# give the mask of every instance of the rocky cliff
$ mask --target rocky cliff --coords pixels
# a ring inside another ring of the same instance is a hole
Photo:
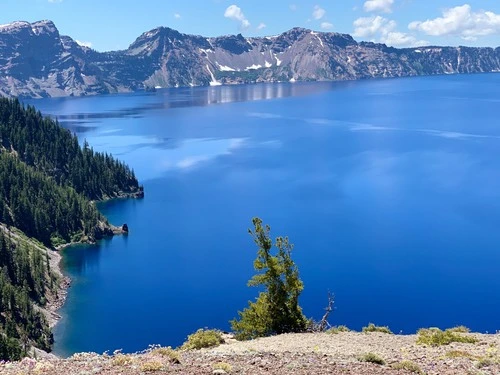
[[[212,38],[183,34],[170,28],[160,27],[144,33],[133,42],[127,50],[101,53],[80,45],[70,37],[60,35],[55,25],[50,20],[33,23],[21,22],[0,26],[0,96],[39,97],[94,94],[133,91],[146,88],[212,85],[262,82],[297,81],[349,80],[380,77],[396,77],[440,74],[500,72],[500,48],[440,47],[430,47],[398,49],[379,44],[355,41],[349,34],[321,33],[301,28],[295,28],[277,36],[257,38],[246,38],[241,35]]]

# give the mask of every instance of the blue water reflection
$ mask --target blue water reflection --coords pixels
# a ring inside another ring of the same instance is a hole
[[[68,354],[76,351],[141,350],[150,344],[179,345],[188,333],[205,326],[228,329],[228,322],[258,291],[246,288],[256,250],[246,232],[252,217],[258,215],[271,225],[275,235],[288,234],[296,246],[295,255],[305,287],[301,301],[307,316],[321,317],[328,289],[336,294],[336,308],[331,322],[359,329],[370,321],[390,326],[395,331],[411,332],[420,327],[464,324],[475,330],[492,331],[500,328],[500,279],[498,275],[500,232],[500,132],[497,109],[500,98],[500,74],[489,74],[338,83],[285,84],[167,90],[150,93],[42,100],[34,102],[45,112],[55,117],[98,150],[111,152],[132,166],[145,185],[146,199],[108,202],[100,206],[113,224],[129,223],[130,235],[102,242],[98,248],[67,250],[63,267],[75,279],[55,333],[57,353]]]

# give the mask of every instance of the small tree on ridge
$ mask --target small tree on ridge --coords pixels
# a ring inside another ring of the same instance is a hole
[[[276,255],[272,254],[273,243],[270,237],[270,225],[262,225],[262,220],[258,218],[253,218],[254,230],[249,229],[249,233],[258,247],[257,256],[254,262],[254,268],[257,272],[248,282],[248,286],[264,286],[264,291],[260,293],[255,302],[248,301],[249,306],[239,313],[239,320],[235,319],[230,322],[236,338],[245,340],[259,337],[291,332],[300,332],[306,330],[307,322],[298,303],[299,296],[303,289],[303,284],[299,277],[298,268],[290,257],[293,246],[286,237],[277,237],[274,244]]]

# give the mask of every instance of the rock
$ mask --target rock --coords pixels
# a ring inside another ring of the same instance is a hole
[[[88,239],[92,242],[97,241],[95,240],[100,240],[106,237],[112,237],[114,234],[113,230],[110,226],[106,224],[101,222],[100,224],[95,227],[94,227],[92,236]]]
[[[133,195],[134,198],[144,198],[144,190],[143,186],[140,186],[137,192],[136,191]]]

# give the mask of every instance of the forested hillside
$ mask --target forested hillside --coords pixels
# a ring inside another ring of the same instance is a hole
[[[79,240],[84,236],[95,239],[95,229],[104,218],[100,215],[95,206],[71,187],[58,185],[54,180],[26,165],[13,155],[2,152],[0,156],[0,197],[2,197],[0,213],[0,222],[16,227],[30,237],[35,238],[47,246],[51,246]]]
[[[11,233],[6,234],[0,229],[0,356],[0,360],[11,359],[18,359],[27,353],[29,346],[33,345],[43,350],[50,351],[53,340],[46,318],[34,304],[45,305],[47,294],[55,291],[58,281],[48,266],[47,253],[43,254],[43,249],[28,245],[29,241],[14,237]]]
[[[61,127],[56,122],[49,118],[45,118],[31,106],[24,108],[18,100],[0,99],[0,146],[9,151],[15,151],[18,158],[29,166],[53,178],[58,184],[70,186],[90,199],[110,198],[129,193],[136,193],[140,191],[134,172],[126,165],[107,154],[96,153],[85,143],[83,148],[79,146],[77,137]]]
[[[49,118],[45,118],[32,107],[25,108],[18,100],[0,99],[0,359],[15,359],[25,354],[31,346],[50,351],[53,339],[46,318],[40,310],[47,302],[48,296],[57,292],[58,279],[50,268],[48,249],[63,244],[78,241],[91,242],[113,233],[107,221],[98,211],[94,201],[109,198],[127,196],[143,196],[143,190],[130,168],[110,155],[94,152],[86,143],[81,148],[76,137]]]

